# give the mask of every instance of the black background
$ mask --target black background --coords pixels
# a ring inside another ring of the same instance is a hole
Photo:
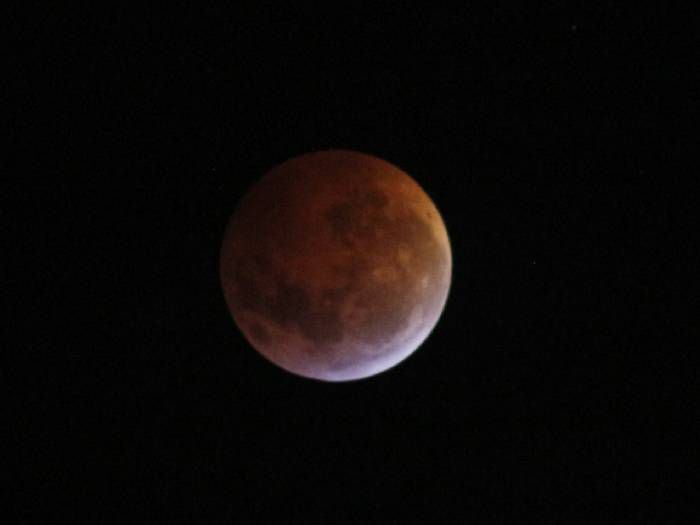
[[[10,252],[29,277],[8,271],[7,285],[14,302],[6,323],[20,335],[2,350],[2,377],[10,511],[14,521],[103,523],[134,511],[142,522],[246,523],[259,513],[277,513],[281,522],[466,522],[480,518],[497,522],[662,521],[692,508],[696,453],[680,446],[697,374],[688,362],[689,347],[672,343],[667,328],[689,329],[689,311],[672,312],[671,303],[687,284],[679,277],[688,262],[688,245],[667,243],[673,231],[690,238],[692,192],[671,203],[673,180],[689,174],[680,157],[696,140],[689,130],[698,114],[698,95],[688,88],[699,46],[691,21],[665,3],[642,10],[589,2],[546,6],[511,1],[446,10],[334,4],[302,12],[298,8],[216,9],[204,5],[72,10],[51,7],[8,18],[16,30],[8,77],[19,87],[11,101],[11,199],[17,211],[7,215],[6,227],[19,238]],[[455,273],[444,315],[428,341],[402,365],[368,380],[341,385],[295,378],[264,361],[246,343],[227,312],[218,280],[218,254],[226,222],[240,196],[269,168],[295,155],[326,148],[354,149],[382,157],[410,173],[428,192],[443,214],[452,242]]]

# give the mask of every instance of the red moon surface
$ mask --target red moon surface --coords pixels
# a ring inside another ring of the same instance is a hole
[[[429,335],[444,309],[451,281],[452,259],[448,234],[439,212],[427,193],[408,175],[390,163],[370,155],[344,150],[330,150],[306,154],[289,160],[273,168],[245,194],[227,225],[220,256],[220,279],[229,311],[249,343],[265,358],[293,374],[324,381],[347,381],[368,377],[387,370],[411,355]]]

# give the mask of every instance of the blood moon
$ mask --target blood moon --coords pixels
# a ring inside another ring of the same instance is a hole
[[[227,304],[234,320],[250,344],[268,360],[294,374],[325,381],[346,381],[369,377],[390,368],[412,354],[433,329],[445,305],[451,280],[452,260],[447,230],[433,201],[412,178],[392,164],[370,155],[344,150],[330,150],[306,154],[286,161],[272,169],[245,195],[229,221],[223,241],[220,258],[220,279]]]

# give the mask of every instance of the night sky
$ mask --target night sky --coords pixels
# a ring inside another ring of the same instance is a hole
[[[443,11],[336,5],[305,12],[289,7],[225,10],[194,4],[159,11],[145,7],[62,11],[53,6],[27,16],[11,16],[15,51],[7,70],[18,88],[10,103],[11,159],[17,166],[9,194],[18,211],[6,215],[5,227],[20,240],[8,252],[28,278],[9,272],[9,297],[18,297],[5,323],[20,334],[0,352],[4,434],[10,523],[107,523],[131,512],[146,523],[337,523],[520,522],[658,522],[693,511],[697,452],[680,446],[698,373],[688,364],[689,346],[674,344],[666,332],[688,333],[691,314],[671,304],[687,288],[688,244],[670,245],[675,231],[690,243],[692,190],[671,202],[672,181],[690,173],[681,157],[698,139],[689,129],[698,117],[698,96],[688,86],[700,46],[691,22],[665,4],[644,10],[577,2],[546,7],[514,2],[491,2]],[[322,383],[294,377],[264,360],[246,342],[227,311],[219,281],[218,257],[226,222],[245,191],[272,166],[303,153],[332,147],[371,153],[399,166],[417,180],[440,208],[453,245],[453,281],[444,314],[429,339],[404,363],[371,379],[343,384]],[[278,514],[278,521],[262,521],[261,514]]]

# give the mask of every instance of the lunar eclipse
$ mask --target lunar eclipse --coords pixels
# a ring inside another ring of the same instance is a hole
[[[432,332],[445,305],[451,280],[452,258],[448,235],[439,211],[424,190],[407,174],[387,161],[365,154],[340,149],[305,154],[277,165],[248,191],[231,217],[224,236],[220,258],[220,276],[225,299],[232,316],[248,342],[269,361],[294,374],[323,381],[347,381],[369,377],[389,369],[412,354]]]

